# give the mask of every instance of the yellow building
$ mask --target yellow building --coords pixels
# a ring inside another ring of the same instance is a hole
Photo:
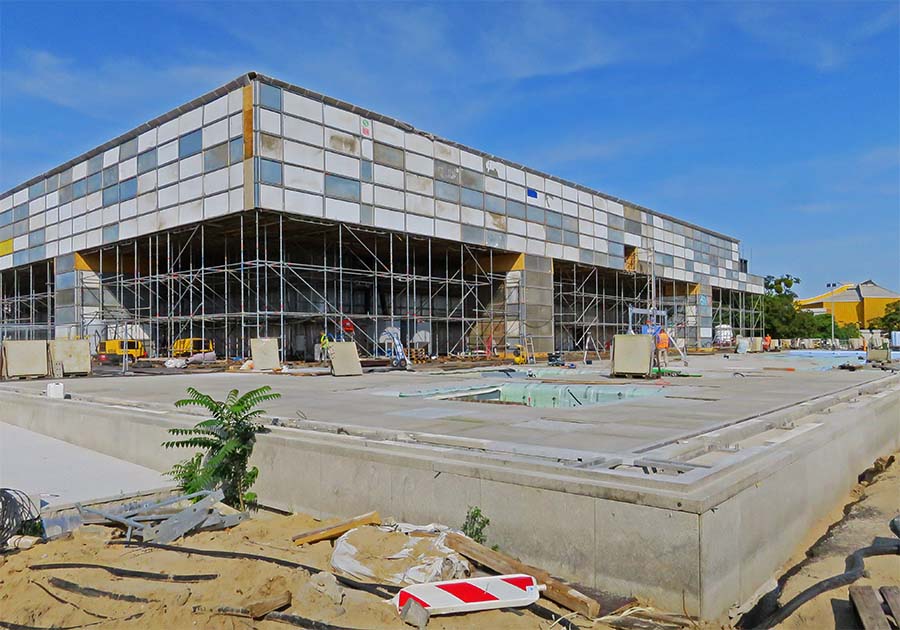
[[[858,284],[847,283],[820,295],[809,298],[795,300],[798,307],[812,312],[829,314],[834,310],[835,321],[842,325],[851,324],[857,324],[861,329],[868,328],[868,323],[873,319],[884,315],[887,305],[900,300],[900,295],[876,284],[871,279]]]

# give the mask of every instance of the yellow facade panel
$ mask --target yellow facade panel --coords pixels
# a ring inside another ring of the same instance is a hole
[[[253,84],[243,86],[242,98],[243,124],[243,137],[244,159],[248,159],[253,157]]]
[[[0,241],[0,256],[12,254],[13,252],[13,239],[7,239],[9,240]]]

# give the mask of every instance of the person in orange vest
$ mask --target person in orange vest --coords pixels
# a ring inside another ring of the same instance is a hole
[[[766,334],[763,340],[762,348],[764,352],[768,352],[771,346],[771,336],[768,334]]]
[[[658,367],[668,367],[668,349],[670,344],[670,340],[668,335],[664,329],[660,328],[656,338],[656,362]]]

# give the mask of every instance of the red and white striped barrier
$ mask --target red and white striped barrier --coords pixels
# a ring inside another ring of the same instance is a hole
[[[523,574],[514,574],[417,584],[403,588],[395,597],[393,601],[399,613],[411,598],[428,611],[429,615],[477,611],[501,608],[527,606],[537,601],[546,586],[538,584],[534,577]]]

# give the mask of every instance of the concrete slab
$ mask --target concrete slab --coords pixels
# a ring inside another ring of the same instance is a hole
[[[273,430],[259,439],[253,459],[261,472],[257,489],[263,501],[275,507],[343,517],[376,509],[400,519],[460,525],[469,506],[478,505],[492,521],[488,539],[528,561],[593,587],[650,598],[660,605],[714,619],[755,591],[779,567],[815,520],[822,517],[873,458],[900,449],[900,376],[883,371],[822,370],[819,357],[735,356],[690,357],[690,371],[703,377],[650,382],[625,380],[612,388],[651,388],[659,394],[588,407],[562,409],[458,401],[413,394],[451,388],[494,386],[509,382],[510,376],[472,370],[455,373],[371,373],[352,380],[323,376],[232,373],[90,378],[67,382],[72,400],[54,401],[42,397],[43,382],[0,383],[0,399],[14,423],[162,471],[183,454],[158,449],[168,427],[192,424],[203,418],[172,407],[188,385],[220,397],[233,387],[244,391],[267,383],[283,396],[266,406]],[[608,384],[608,364],[601,362],[579,370],[548,372],[553,382]]]
[[[122,493],[149,490],[172,485],[172,481],[157,471],[15,426],[0,422],[0,487],[18,488],[34,498],[39,496],[45,505],[56,505],[110,496]]]

